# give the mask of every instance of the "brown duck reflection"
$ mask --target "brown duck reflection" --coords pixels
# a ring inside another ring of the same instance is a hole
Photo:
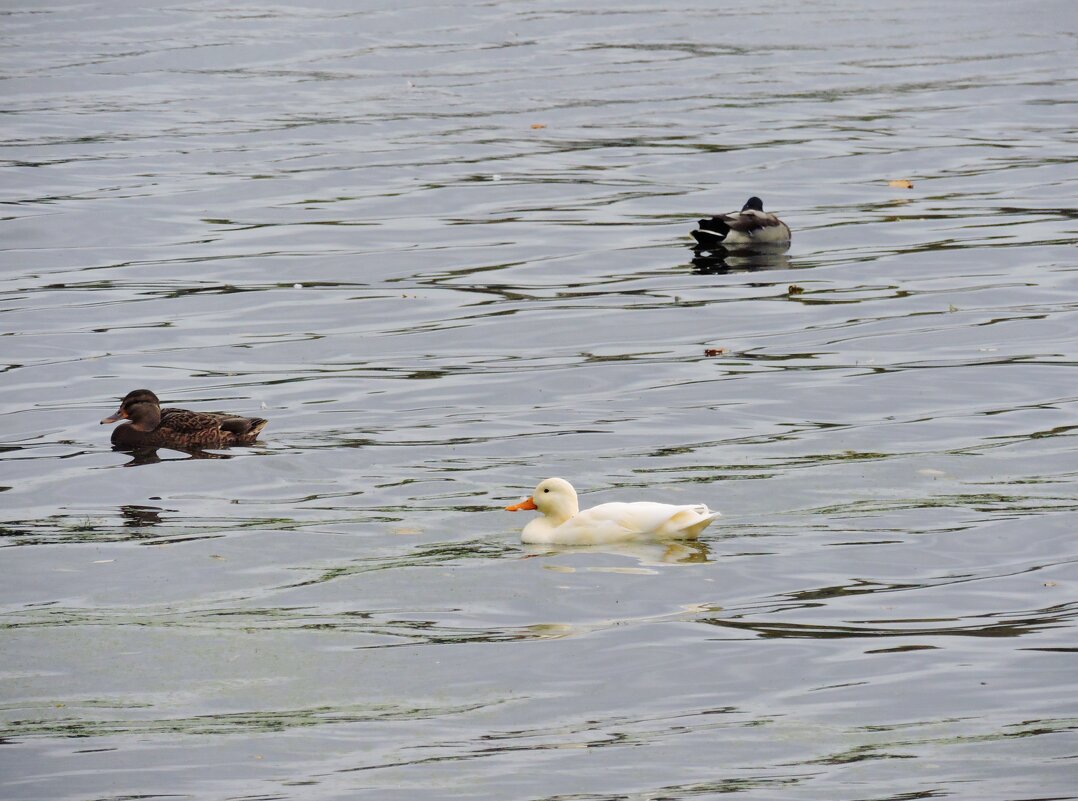
[[[128,448],[118,445],[114,445],[112,450],[131,454],[132,459],[124,464],[123,467],[128,467],[159,463],[163,461],[185,461],[189,459],[229,459],[234,457],[228,454],[212,452],[196,449],[172,447],[166,449],[187,455],[185,459],[162,459],[158,452],[159,448]]]
[[[159,507],[134,505],[123,505],[118,508],[123,518],[123,526],[128,527],[139,528],[158,525],[164,522],[159,514],[164,510]]]

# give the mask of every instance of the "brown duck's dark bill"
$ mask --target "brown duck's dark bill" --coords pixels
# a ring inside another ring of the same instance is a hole
[[[534,510],[538,508],[537,507],[532,497],[529,497],[517,504],[506,506],[504,510],[511,511]]]
[[[100,420],[100,424],[107,424],[114,423],[121,419],[124,419],[127,415],[122,409],[111,415]]]

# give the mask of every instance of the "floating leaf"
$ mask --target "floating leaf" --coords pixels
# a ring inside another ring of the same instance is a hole
[[[532,123],[530,127],[533,129],[542,129],[547,127],[546,124],[540,123]]]
[[[908,179],[896,179],[888,181],[888,185],[893,188],[912,189],[914,184]]]
[[[708,357],[713,357],[725,354],[727,349],[724,347],[719,347],[717,348],[708,348],[704,350],[704,355]]]
[[[798,295],[804,293],[804,288],[800,286],[795,284],[789,285],[787,290],[789,295]]]

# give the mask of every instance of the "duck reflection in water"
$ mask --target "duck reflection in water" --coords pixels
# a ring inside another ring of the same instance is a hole
[[[692,261],[693,272],[697,274],[724,274],[734,272],[750,272],[768,270],[790,269],[794,266],[787,255],[789,244],[783,245],[759,246],[754,248],[728,249],[720,246],[712,250],[696,247]]]
[[[139,528],[158,525],[164,522],[160,515],[163,509],[159,507],[135,505],[124,505],[119,507],[119,511],[124,519],[122,524],[126,527]]]
[[[128,467],[159,463],[165,461],[184,461],[194,459],[232,459],[232,455],[195,449],[171,447],[166,449],[184,455],[167,458],[163,458],[158,454],[159,448],[142,448],[134,449],[120,445],[114,445],[112,450],[127,453],[133,457],[121,466]]]
[[[577,546],[569,545],[544,545],[524,544],[524,552],[527,557],[547,556],[570,553],[593,554],[606,554],[633,559],[641,566],[662,565],[695,564],[711,562],[708,546],[702,541],[668,541],[666,542],[634,542],[600,545]]]

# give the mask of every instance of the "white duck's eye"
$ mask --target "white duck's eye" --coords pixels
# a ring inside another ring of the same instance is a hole
[[[550,492],[549,491],[549,488],[544,488],[543,492],[546,493]]]

